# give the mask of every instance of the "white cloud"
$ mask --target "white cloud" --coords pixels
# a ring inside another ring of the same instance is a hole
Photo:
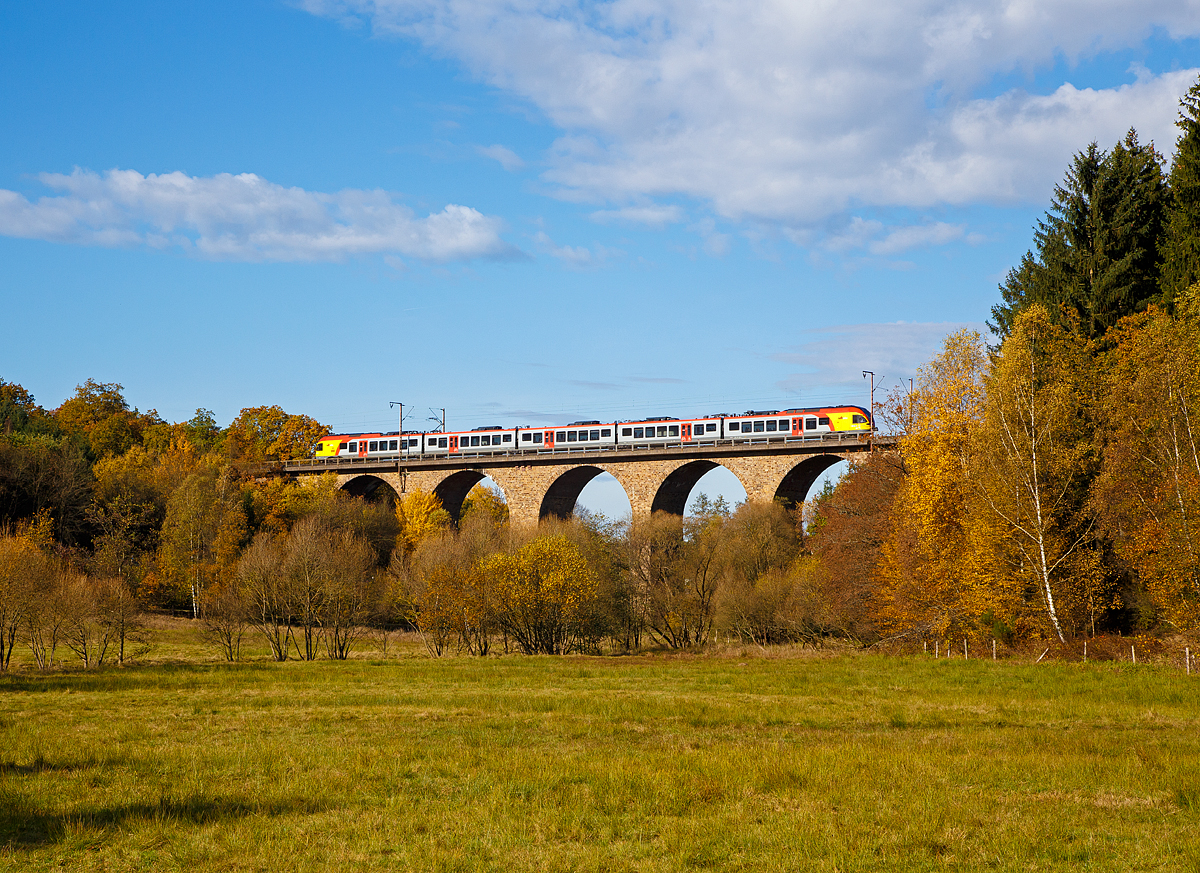
[[[637,224],[642,224],[659,227],[682,220],[683,212],[678,206],[670,205],[644,205],[640,206],[629,206],[613,210],[602,210],[591,213],[591,219],[603,223],[615,222]]]
[[[534,242],[551,256],[559,259],[571,266],[581,268],[596,266],[613,257],[624,253],[620,250],[607,247],[596,243],[594,251],[585,246],[558,245],[544,231],[539,231],[533,237]]]
[[[524,167],[525,163],[517,154],[503,145],[496,144],[487,147],[479,146],[475,149],[479,154],[497,161],[506,171],[513,172]]]
[[[572,0],[308,0],[307,9],[335,17],[369,19],[376,31],[403,35],[462,62],[478,79],[530,100],[561,130],[544,177],[564,196],[604,203],[644,209],[652,198],[694,197],[725,219],[772,225],[798,240],[807,229],[865,207],[922,207],[978,203],[1045,203],[1073,153],[1094,139],[1109,147],[1131,126],[1169,151],[1178,99],[1198,75],[1193,68],[1155,76],[1138,70],[1136,81],[1116,88],[1088,89],[1065,84],[1049,95],[1012,90],[993,98],[975,96],[998,77],[1036,71],[1141,44],[1154,29],[1180,40],[1200,34],[1200,0],[848,0],[838,3],[718,0],[619,0],[598,4]]]
[[[871,243],[868,248],[873,254],[886,255],[896,254],[916,247],[932,245],[942,245],[962,238],[965,233],[965,225],[954,225],[942,222],[937,222],[925,225],[904,226],[893,230],[883,239]]]
[[[346,190],[330,194],[283,187],[251,174],[192,177],[179,172],[144,175],[132,170],[111,170],[103,174],[78,169],[70,174],[44,174],[38,178],[47,188],[60,193],[31,201],[17,192],[0,190],[0,235],[104,246],[176,247],[209,259],[240,261],[322,261],[378,253],[442,262],[474,258],[511,256],[518,251],[501,239],[502,222],[463,205],[447,205],[442,211],[420,218],[384,191]]]

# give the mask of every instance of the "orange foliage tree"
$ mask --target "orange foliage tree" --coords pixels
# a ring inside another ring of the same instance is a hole
[[[1094,489],[1094,505],[1117,550],[1148,589],[1163,619],[1182,632],[1195,633],[1200,627],[1200,329],[1200,324],[1189,318],[1175,319],[1155,308],[1119,323],[1108,359],[1104,414],[1108,437],[1104,449],[1103,469]]]

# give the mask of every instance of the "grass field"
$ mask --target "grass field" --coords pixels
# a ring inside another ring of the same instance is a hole
[[[1166,668],[1111,664],[1021,664],[846,654],[787,658],[707,657],[425,659],[410,648],[389,659],[285,664],[158,663],[98,671],[0,676],[0,867],[17,870],[478,870],[529,871],[822,870],[1192,870],[1200,865],[1200,680]],[[188,648],[183,638],[169,643],[174,660]]]

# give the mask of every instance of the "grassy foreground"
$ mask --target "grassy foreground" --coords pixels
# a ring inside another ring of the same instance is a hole
[[[802,658],[405,658],[341,663],[159,664],[86,673],[0,676],[0,868],[19,870],[494,870],[512,871],[839,870],[1183,870],[1200,868],[1200,680],[1160,668],[1109,664],[1019,664],[844,655]]]

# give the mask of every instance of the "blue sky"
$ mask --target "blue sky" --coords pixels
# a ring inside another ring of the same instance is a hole
[[[1132,125],[1170,157],[1178,98],[1200,73],[1198,2],[925,2],[813,4],[622,0],[612,3],[499,0],[245,0],[185,6],[145,2],[4,4],[0,14],[0,280],[0,374],[54,407],[87,377],[124,384],[130,403],[177,421],[205,406],[225,424],[244,406],[277,403],[341,430],[395,427],[388,401],[404,400],[420,428],[428,407],[446,408],[449,427],[696,413],[866,400],[863,368],[892,383],[911,376],[951,329],[984,323],[1003,274],[1018,260],[1072,153],[1094,139],[1109,147]]]

